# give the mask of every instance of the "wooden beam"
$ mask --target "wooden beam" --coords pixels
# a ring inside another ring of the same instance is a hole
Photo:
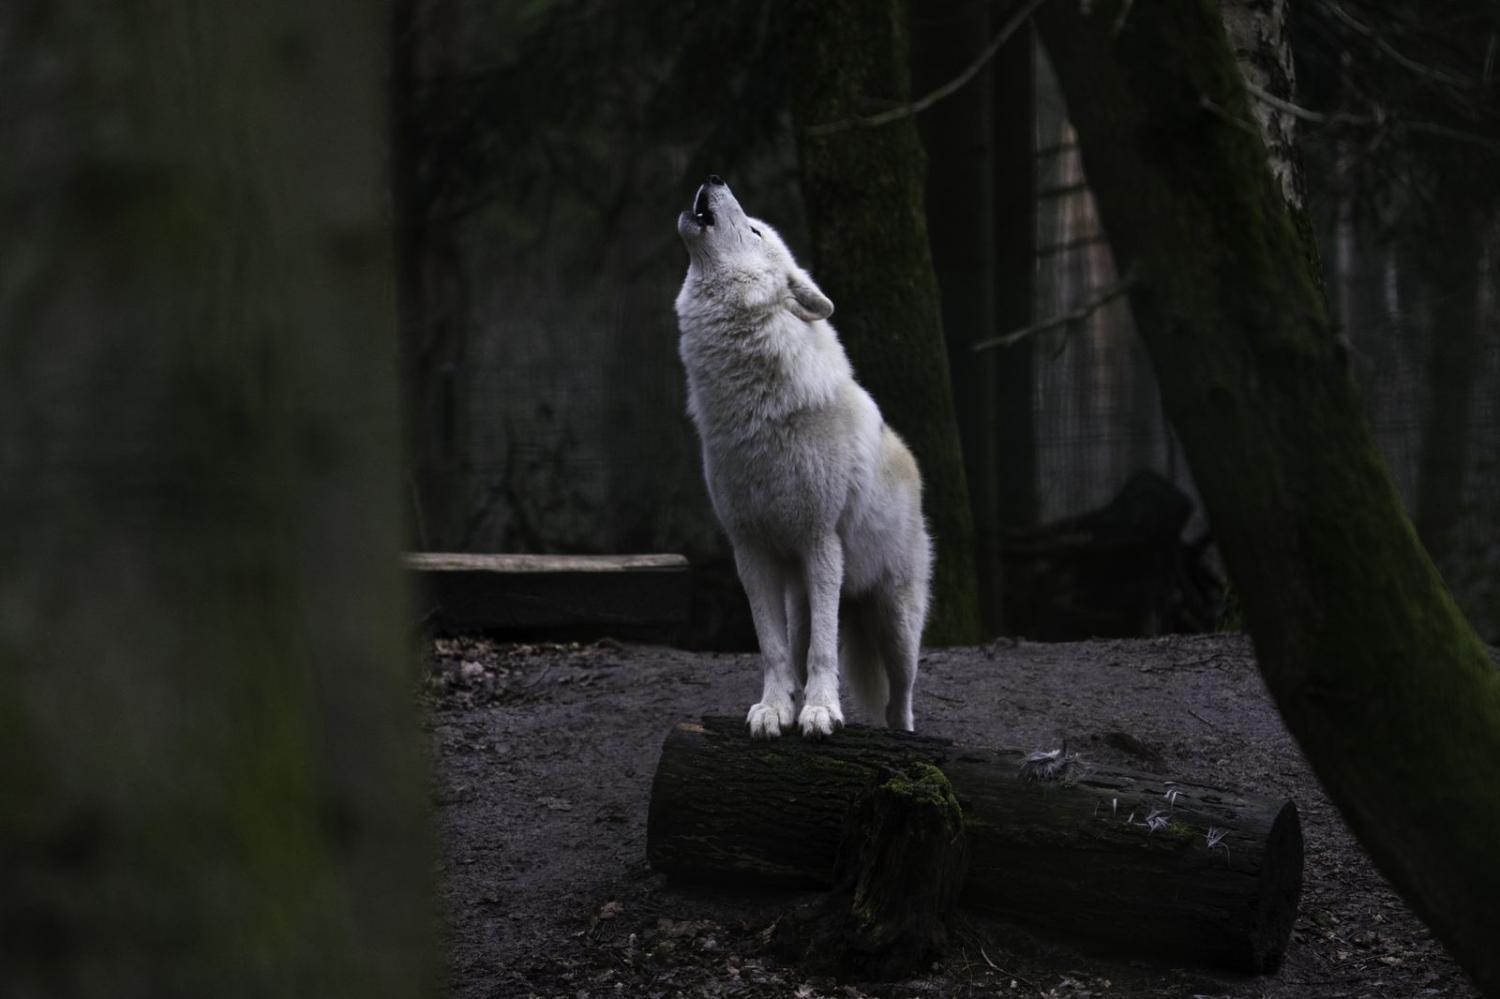
[[[685,624],[689,618],[691,586],[688,560],[676,554],[609,555],[605,556],[444,553],[408,553],[401,556],[401,565],[418,583],[426,616],[436,627],[449,630],[489,630],[549,633],[606,632],[629,635],[658,634]]]

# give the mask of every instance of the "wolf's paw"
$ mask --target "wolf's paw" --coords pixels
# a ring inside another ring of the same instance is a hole
[[[811,738],[826,738],[845,723],[839,705],[806,704],[800,713],[799,722],[803,736]]]
[[[794,718],[791,702],[778,703],[760,702],[750,708],[746,719],[752,738],[765,739],[780,737],[783,727],[790,727]]]

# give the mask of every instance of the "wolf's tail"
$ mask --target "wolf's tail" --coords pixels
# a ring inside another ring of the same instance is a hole
[[[875,724],[883,724],[889,696],[888,678],[877,638],[878,619],[872,601],[844,600],[840,608],[840,648],[841,672],[857,702]]]

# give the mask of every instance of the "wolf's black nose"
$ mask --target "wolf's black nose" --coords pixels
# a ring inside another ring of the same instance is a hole
[[[707,179],[707,181],[710,185],[721,186],[725,183],[719,175],[715,174],[710,174]]]

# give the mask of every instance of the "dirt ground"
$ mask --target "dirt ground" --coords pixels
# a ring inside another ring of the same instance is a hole
[[[453,997],[852,997],[965,996],[1092,997],[1468,997],[1476,994],[1450,958],[1378,875],[1321,791],[1262,688],[1247,639],[1232,635],[1058,644],[1008,644],[928,652],[915,699],[918,730],[967,742],[1031,749],[1067,745],[1092,759],[1258,794],[1292,797],[1300,810],[1307,850],[1301,909],[1283,967],[1262,978],[1085,955],[1065,943],[996,922],[964,915],[948,958],[923,979],[850,985],[806,977],[768,955],[768,930],[780,913],[811,895],[715,893],[669,882],[651,872],[644,857],[648,789],[663,740],[672,724],[706,714],[742,713],[760,691],[754,656],[687,652],[646,645],[514,645],[463,637],[437,638],[428,645],[424,719],[435,763],[432,792],[440,850],[438,889],[443,922],[446,995]]]

